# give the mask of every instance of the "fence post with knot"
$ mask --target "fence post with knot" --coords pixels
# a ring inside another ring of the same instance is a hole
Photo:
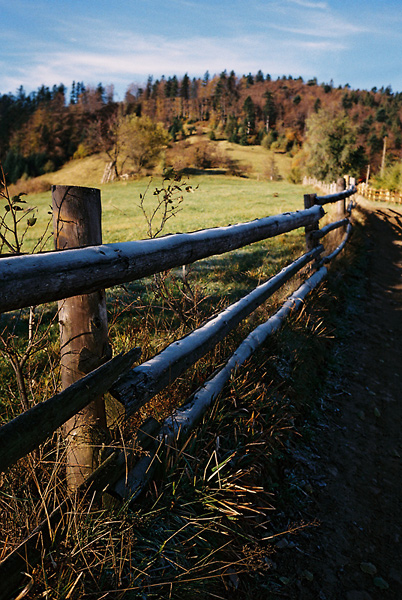
[[[107,315],[104,289],[93,293],[73,297],[59,301],[59,316],[61,359],[61,377],[62,389],[66,388],[108,360],[111,355],[107,332]],[[53,221],[55,246],[57,250],[102,244],[100,189],[57,185],[52,187]],[[68,490],[74,491],[98,465],[99,449],[105,440],[107,432],[104,400],[101,396],[64,424],[63,431],[66,442],[66,469]]]

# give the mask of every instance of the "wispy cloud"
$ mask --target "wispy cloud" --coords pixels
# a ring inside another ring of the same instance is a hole
[[[290,25],[283,25],[271,24],[270,27],[275,30],[308,38],[310,37],[346,39],[351,35],[356,35],[368,32],[366,28],[348,23],[344,24],[329,16],[328,17],[319,21],[313,20],[309,23],[292,26]]]
[[[401,16],[374,1],[326,0],[228,0],[203,0],[197,3],[193,0],[137,0],[131,4],[121,0],[114,0],[113,10],[106,0],[98,0],[95,11],[90,3],[74,0],[63,3],[52,0],[36,0],[34,12],[29,0],[0,0],[2,27],[0,34],[0,94],[15,90],[22,84],[30,91],[42,84],[49,85],[81,80],[88,84],[114,83],[121,97],[130,82],[144,83],[148,75],[202,75],[207,69],[212,73],[233,69],[239,75],[261,69],[273,76],[291,74],[306,77],[316,76],[322,81],[335,80],[363,86],[359,78],[363,71],[370,87],[382,84],[381,62],[388,65],[395,56],[393,89],[402,88],[401,60],[398,39],[402,37]],[[366,57],[371,55],[370,66]]]
[[[328,3],[326,2],[317,2],[306,0],[287,0],[290,2],[294,4],[296,4],[306,8],[318,9],[319,10],[324,10],[328,9]]]
[[[270,26],[275,29],[294,35],[310,37],[333,38],[346,38],[351,35],[357,35],[370,32],[371,28],[366,25],[362,20],[358,21],[351,19],[347,14],[338,12],[332,8],[325,2],[315,2],[308,0],[288,0],[279,6],[276,6],[277,18],[273,20]],[[294,5],[290,10],[289,4]],[[306,11],[307,6],[310,10]]]
[[[202,75],[207,69],[212,73],[218,73],[225,69],[234,69],[238,75],[250,72],[256,72],[260,67],[271,74],[302,73],[310,71],[308,51],[319,50],[323,51],[326,47],[325,42],[302,42],[294,43],[284,40],[273,43],[267,36],[245,35],[232,39],[218,39],[210,37],[197,36],[181,39],[162,36],[142,36],[123,31],[111,32],[108,43],[101,50],[94,41],[95,48],[70,50],[66,45],[63,51],[54,51],[49,47],[48,52],[32,52],[30,58],[1,78],[8,90],[15,90],[22,82],[27,89],[34,89],[43,83],[47,85],[62,82],[68,84],[77,79],[96,85],[100,80],[104,83],[115,83],[117,87],[135,81],[144,82],[150,73],[159,78],[163,73],[167,76],[174,74],[181,75],[187,72],[191,75]],[[306,64],[301,58],[300,49],[304,49]]]

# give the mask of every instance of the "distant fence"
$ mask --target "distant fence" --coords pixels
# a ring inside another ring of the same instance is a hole
[[[271,333],[279,328],[288,315],[300,308],[307,294],[323,280],[327,273],[326,265],[343,249],[351,233],[350,215],[354,204],[352,200],[346,210],[344,201],[357,192],[354,187],[342,192],[324,196],[304,195],[304,210],[272,216],[250,222],[189,233],[171,235],[156,239],[101,245],[96,224],[100,219],[100,190],[67,186],[53,186],[54,221],[57,247],[86,246],[39,254],[0,258],[0,312],[10,311],[55,300],[59,300],[59,319],[62,336],[62,391],[18,416],[0,428],[0,471],[4,471],[42,443],[60,427],[64,426],[67,448],[73,448],[67,458],[71,491],[90,489],[98,495],[109,489],[123,498],[135,498],[152,472],[150,466],[160,445],[193,427],[233,373]],[[306,252],[256,289],[184,337],[172,343],[156,356],[133,368],[140,353],[138,347],[110,359],[108,350],[104,288],[132,281],[214,255],[223,253],[300,228],[305,227]],[[83,430],[101,421],[99,398],[108,390],[121,402],[127,415],[132,415],[209,351],[292,277],[311,264],[308,278],[287,300],[279,311],[249,334],[219,372],[213,374],[191,398],[161,425],[151,418],[144,423],[136,439],[127,441],[125,450],[110,447],[102,463],[95,469],[90,442],[76,444]],[[5,599],[18,586],[22,574],[40,558],[42,550],[53,542],[52,533],[70,506],[69,498],[49,515],[23,543],[0,562],[0,599]],[[344,232],[342,242],[329,255],[319,241],[336,228]],[[340,219],[320,229],[319,222],[325,213],[323,205],[337,203]],[[150,449],[150,455],[134,464],[130,453],[135,441]]]
[[[402,192],[393,192],[389,190],[383,189],[376,189],[365,183],[360,183],[357,187],[358,193],[365,198],[372,201],[382,201],[395,203],[402,204]]]
[[[303,185],[318,188],[327,194],[334,194],[338,191],[336,182],[328,183],[322,182],[315,178],[311,177],[303,176]]]
[[[321,181],[316,178],[304,176],[302,184],[306,186],[311,186],[319,189],[327,194],[335,194],[340,192],[339,186],[340,185],[336,182],[329,183]],[[346,186],[350,188],[354,188],[356,184],[355,178],[348,176],[340,179]]]
[[[377,189],[364,182],[357,184],[357,193],[367,199],[373,201],[382,201],[402,204],[402,192],[395,192],[385,189]],[[328,194],[337,193],[337,185],[335,182],[331,183],[325,183],[311,177],[303,177],[303,185],[315,187]],[[352,178],[348,178],[349,185],[355,185],[355,180]]]

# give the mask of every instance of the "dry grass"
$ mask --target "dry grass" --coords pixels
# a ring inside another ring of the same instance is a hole
[[[305,313],[271,340],[231,382],[200,425],[185,442],[169,448],[158,457],[160,462],[152,482],[135,506],[123,505],[112,500],[103,508],[93,503],[91,497],[76,498],[65,517],[65,534],[55,548],[46,554],[36,568],[27,570],[31,587],[24,597],[72,598],[201,598],[208,594],[218,597],[241,590],[244,598],[252,598],[256,582],[270,590],[280,586],[271,565],[276,542],[287,528],[286,523],[273,519],[274,509],[282,502],[284,458],[301,425],[304,401],[312,395],[312,385],[316,386],[324,366],[312,357],[323,356],[328,341],[314,314]],[[2,513],[5,517],[2,542],[5,552],[13,547],[65,497],[63,474],[60,467],[63,451],[62,441],[56,436],[38,454],[23,460],[6,474],[1,491]],[[245,331],[241,331],[200,362],[190,376],[176,383],[150,403],[146,411],[162,418],[172,405],[190,393],[210,370],[219,363]],[[160,325],[162,329],[173,330],[174,317],[165,314]],[[155,318],[149,311],[148,322],[150,340]],[[271,308],[260,308],[258,319],[265,319]],[[130,422],[131,433],[136,423]]]
[[[290,525],[271,517],[289,490],[283,483],[285,458],[294,438],[300,435],[307,402],[320,384],[329,339],[315,314],[306,311],[272,339],[230,383],[199,426],[187,440],[169,448],[161,454],[155,476],[138,503],[131,507],[110,499],[101,507],[89,496],[75,498],[66,514],[62,539],[34,569],[27,565],[27,589],[21,598],[171,598],[224,597],[237,591],[245,598],[255,598],[255,585],[272,592],[281,588],[272,567],[273,543]],[[248,249],[200,262],[188,276],[197,303],[186,303],[181,293],[178,273],[170,273],[170,303],[156,294],[152,279],[113,290],[109,295],[111,340],[115,351],[141,345],[144,360],[209,316],[221,306],[233,301],[278,270],[302,251],[303,239],[292,234],[281,236],[274,241],[256,244]],[[66,497],[64,474],[61,468],[64,451],[62,440],[56,435],[44,447],[21,461],[3,477],[0,493],[2,528],[0,547],[4,556],[12,549]],[[135,418],[123,423],[118,410],[111,408],[112,435],[118,440],[122,429],[131,436],[143,419],[151,415],[162,420],[204,381],[225,359],[249,330],[267,317],[279,300],[278,295],[198,363],[192,370],[153,399]],[[47,346],[36,358],[29,372],[31,402],[35,403],[45,398],[57,384],[57,332],[54,326]],[[8,391],[1,398],[3,418],[9,418],[18,411],[15,386],[9,368],[3,363],[1,367],[2,388]],[[171,304],[180,304],[187,317],[185,322]],[[21,332],[26,328],[26,316],[23,311],[19,316]],[[42,376],[49,371],[53,374],[50,383]]]

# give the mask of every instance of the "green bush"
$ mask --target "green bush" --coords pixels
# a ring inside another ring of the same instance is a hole
[[[393,164],[386,168],[382,176],[376,176],[373,180],[373,184],[375,188],[382,189],[386,189],[392,192],[402,192],[402,162],[398,162]]]
[[[302,175],[300,169],[297,167],[292,167],[286,179],[290,182],[288,183],[297,184],[301,184],[302,180]]]

